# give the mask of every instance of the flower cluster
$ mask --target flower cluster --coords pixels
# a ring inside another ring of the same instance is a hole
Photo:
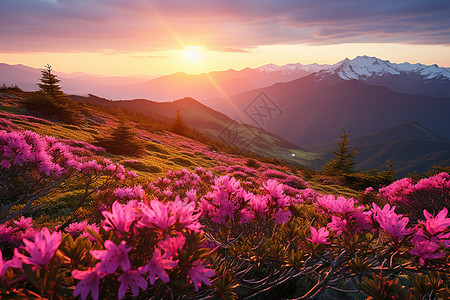
[[[263,194],[256,194],[248,192],[241,187],[240,181],[226,175],[216,179],[212,191],[203,196],[200,201],[200,206],[203,211],[203,217],[209,217],[214,223],[225,224],[229,220],[235,221],[240,224],[245,223],[249,223],[253,221],[259,222],[262,220],[273,220],[277,224],[286,222],[292,214],[288,208],[291,202],[291,198],[285,195],[283,185],[279,185],[275,180],[270,180],[263,184],[262,190]]]
[[[371,212],[369,211],[364,211],[364,207],[360,205],[355,207],[356,204],[353,198],[348,199],[340,196],[336,198],[334,195],[325,195],[317,198],[317,205],[320,210],[324,212],[327,217],[332,221],[328,223],[327,227],[338,235],[344,234],[348,236],[352,236],[361,231],[366,231],[372,229]]]

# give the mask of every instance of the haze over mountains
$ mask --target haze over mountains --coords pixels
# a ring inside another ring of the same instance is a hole
[[[66,93],[85,94],[89,93],[111,99],[123,99],[144,98],[157,101],[184,100],[169,106],[143,100],[116,103],[161,119],[173,117],[178,107],[185,116],[189,125],[210,136],[217,136],[236,116],[238,121],[263,128],[264,135],[273,137],[257,146],[259,150],[276,145],[277,151],[267,150],[267,155],[277,153],[283,158],[292,151],[310,150],[318,154],[302,152],[302,158],[314,160],[313,166],[320,167],[318,162],[322,156],[322,164],[329,158],[328,154],[335,146],[334,142],[342,132],[343,127],[351,135],[352,143],[360,149],[357,168],[365,169],[377,167],[390,158],[398,163],[398,168],[403,175],[415,168],[425,170],[436,163],[450,165],[450,68],[405,63],[397,64],[369,56],[359,56],[351,60],[346,59],[334,65],[309,65],[293,64],[282,66],[270,64],[255,69],[231,70],[196,75],[177,73],[148,80],[140,78],[102,77],[83,74],[60,74],[61,83]],[[36,89],[35,84],[40,76],[40,70],[26,67],[0,64],[0,83],[15,84],[24,89]],[[186,96],[197,100],[186,100]]]

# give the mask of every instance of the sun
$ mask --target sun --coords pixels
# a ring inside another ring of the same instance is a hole
[[[191,63],[199,63],[201,60],[204,49],[204,46],[188,46],[185,51],[185,56],[187,60]]]

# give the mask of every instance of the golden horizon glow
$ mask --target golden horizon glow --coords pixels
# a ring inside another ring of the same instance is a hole
[[[203,46],[188,46],[185,51],[185,55],[188,62],[193,63],[199,63],[201,60],[203,55],[203,51],[205,51],[205,47]]]
[[[176,50],[162,50],[150,52],[115,52],[107,50],[101,52],[29,53],[0,53],[0,62],[10,64],[21,64],[35,68],[41,68],[48,63],[57,71],[69,73],[80,72],[110,76],[143,76],[152,77],[181,72],[194,74],[231,69],[240,70],[247,67],[254,68],[271,63],[282,65],[290,63],[309,64],[313,63],[326,64],[334,64],[346,58],[351,59],[359,55],[366,55],[373,56],[396,63],[408,62],[413,63],[420,63],[428,65],[437,64],[441,67],[450,67],[450,46],[431,45],[383,44],[373,43],[356,43],[352,44],[320,45],[282,45],[262,46],[245,50],[248,52],[228,52],[211,50],[206,46],[186,46]]]

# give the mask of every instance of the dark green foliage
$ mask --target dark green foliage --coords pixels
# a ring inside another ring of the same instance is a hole
[[[450,174],[450,166],[443,166],[433,165],[431,170],[427,171],[428,172],[423,173],[423,176],[428,177],[430,177],[442,172],[445,172]]]
[[[139,171],[151,173],[158,173],[162,172],[162,169],[160,167],[152,165],[148,165],[142,162],[136,161],[125,161],[121,164],[128,168],[130,168]]]
[[[185,133],[186,129],[186,125],[185,125],[183,120],[179,109],[178,109],[173,123],[172,130],[175,133],[182,135]]]
[[[155,152],[163,154],[169,154],[169,152],[161,147],[154,143],[147,143],[145,147],[148,151],[153,152]]]
[[[375,169],[371,169],[361,172],[350,174],[344,174],[346,185],[353,189],[358,190],[364,190],[369,187],[378,188],[388,185],[395,181],[395,171],[393,168],[393,160],[389,160],[385,165],[381,165],[382,171]]]
[[[109,136],[105,137],[97,137],[95,144],[96,144],[104,148],[109,152],[113,154],[135,156],[142,156],[145,152],[145,148],[143,144],[139,139],[138,134],[133,127],[132,127],[127,123],[121,122],[117,128],[113,129]]]
[[[81,106],[70,99],[61,89],[59,85],[59,81],[49,65],[46,65],[44,70],[42,72],[42,76],[38,85],[40,87],[40,91],[26,94],[23,105],[29,110],[39,112],[41,115],[54,121],[65,123],[78,125],[82,123],[81,114]]]
[[[181,166],[186,167],[193,166],[194,164],[193,162],[187,159],[180,157],[174,157],[176,158],[172,158],[169,160]]]
[[[340,137],[341,141],[337,143],[338,146],[336,150],[332,152],[335,156],[335,158],[328,162],[324,167],[325,173],[333,175],[336,174],[349,174],[353,172],[353,170],[355,157],[358,151],[352,149],[353,147],[349,145],[350,140],[348,139],[348,135],[344,129],[344,133]]]
[[[59,85],[60,80],[58,79],[57,79],[56,75],[52,73],[52,71],[51,66],[47,64],[42,72],[42,76],[40,80],[42,82],[37,84],[42,92],[48,96],[54,99],[56,99],[59,97],[64,95]]]
[[[4,83],[2,87],[0,87],[0,92],[14,92],[21,93],[24,91],[21,89],[16,85],[6,86]]]
[[[247,166],[251,168],[255,168],[255,169],[260,167],[260,164],[253,159],[248,159],[246,163]]]

